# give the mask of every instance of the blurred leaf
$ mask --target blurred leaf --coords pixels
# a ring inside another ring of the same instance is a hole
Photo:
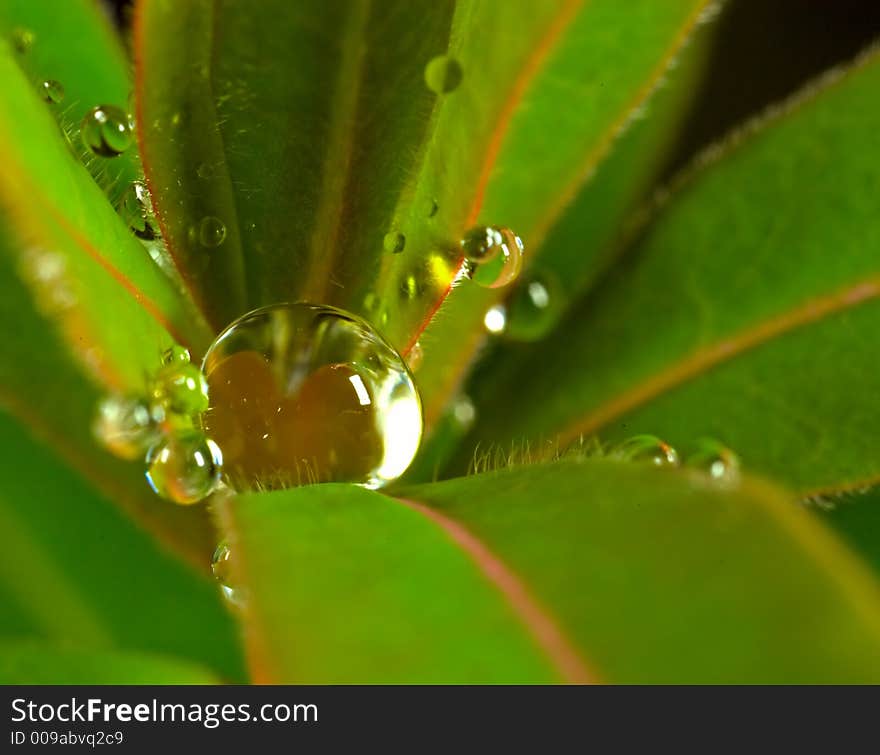
[[[384,496],[354,486],[326,484],[270,493],[244,495],[222,507],[220,519],[229,537],[236,583],[246,585],[244,622],[252,677],[258,682],[351,683],[382,682],[413,683],[557,681],[558,674],[533,645],[526,631],[517,624],[515,614],[467,555],[458,550],[445,533],[422,515]]]
[[[662,123],[677,116],[675,102],[668,105],[674,112],[660,117],[646,144],[627,144],[637,154],[635,165],[619,164],[614,174],[595,175],[597,169],[661,83],[698,22],[713,4],[700,0],[616,2],[612,0],[595,0],[583,3],[490,2],[474,4],[472,13],[464,14],[457,55],[473,76],[442,112],[420,191],[438,196],[447,237],[457,241],[467,227],[478,222],[512,227],[524,240],[526,266],[540,267],[544,252],[549,253],[547,265],[575,290],[593,271],[602,251],[603,236],[620,220],[618,201],[625,205],[656,165],[656,151],[668,134]],[[432,423],[460,384],[485,336],[482,323],[486,311],[507,292],[464,284],[457,288],[423,340],[425,358],[418,377],[428,419]],[[610,225],[598,224],[578,237],[584,222],[573,225],[565,210],[580,218],[607,214]],[[552,231],[563,220],[576,239]],[[596,193],[583,186],[593,178],[607,190]],[[524,20],[539,11],[543,18]]]
[[[0,466],[0,527],[3,533],[3,547],[0,551],[0,586],[13,600],[0,603],[0,635],[27,628],[27,636],[96,650],[117,648],[162,653],[193,660],[215,670],[228,679],[240,680],[242,675],[232,622],[221,604],[215,586],[171,558],[129,522],[112,505],[7,417],[0,413],[0,453],[5,461]],[[170,505],[156,499],[155,506]]]
[[[155,655],[114,651],[95,651],[74,649],[25,641],[0,639],[0,684],[78,685],[113,684],[216,684],[220,681],[215,675],[191,663]]]
[[[211,334],[184,297],[154,263],[145,249],[116,215],[85,169],[71,157],[47,108],[13,60],[7,43],[0,44],[0,76],[4,83],[4,94],[0,101],[0,201],[18,241],[17,266],[34,291],[38,305],[58,322],[70,347],[98,381],[118,390],[143,390],[145,377],[157,366],[161,348],[169,342],[168,334],[197,351],[210,342]]]
[[[735,490],[716,485],[705,478],[615,460],[568,461],[410,488],[399,501],[353,487],[324,485],[243,497],[222,507],[221,520],[230,538],[235,578],[242,598],[252,674],[259,681],[471,682],[548,680],[634,682],[877,681],[880,677],[880,591],[865,568],[805,511],[765,484],[747,482]]]
[[[880,677],[880,589],[862,565],[804,509],[764,483],[748,481],[729,489],[698,476],[606,459],[528,467],[418,487],[405,493],[466,528],[528,582],[537,600],[551,608],[598,678],[614,682],[788,682],[877,681]]]
[[[736,450],[747,467],[787,482],[804,494],[858,486],[880,475],[880,461],[872,441],[879,418],[876,404],[863,399],[873,391],[874,362],[873,335],[880,324],[880,262],[875,252],[880,244],[880,224],[873,199],[880,185],[880,166],[872,146],[880,129],[880,110],[875,106],[880,69],[874,52],[846,72],[841,72],[710,153],[676,185],[632,249],[558,332],[536,347],[511,371],[487,376],[473,386],[480,417],[479,438],[505,443],[508,438],[551,440],[560,433],[563,444],[597,431],[612,441],[639,432],[655,433],[686,452],[700,436],[714,436]],[[515,414],[498,408],[523,395],[541,399],[519,403]]]
[[[109,499],[183,555],[204,569],[215,544],[213,529],[202,507],[161,506],[143,478],[143,464],[118,460],[97,445],[92,435],[92,424],[100,393],[73,364],[64,345],[49,323],[34,310],[34,301],[15,271],[9,237],[0,218],[0,340],[3,344],[3,357],[0,361],[0,406],[12,414],[35,435],[51,447],[58,457],[74,468]]]
[[[86,159],[86,164],[115,202],[125,187],[140,176],[141,171],[137,152],[133,149],[111,160],[90,157],[80,141],[78,130],[84,116],[92,108],[99,105],[112,105],[127,110],[132,87],[128,62],[117,37],[103,13],[98,0],[65,0],[61,3],[36,0],[4,0],[0,5],[0,35],[8,39],[22,33],[31,33],[33,41],[25,52],[16,51],[16,59],[35,87],[47,80],[57,80],[64,88],[64,100],[50,108],[65,128],[72,134],[74,146]]]

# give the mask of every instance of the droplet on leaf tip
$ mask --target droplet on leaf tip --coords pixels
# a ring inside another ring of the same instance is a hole
[[[448,94],[457,89],[463,80],[463,70],[457,60],[447,55],[439,55],[430,60],[426,66],[424,74],[425,82],[429,89],[439,95]]]

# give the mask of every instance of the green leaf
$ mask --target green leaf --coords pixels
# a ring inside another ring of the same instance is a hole
[[[85,114],[97,105],[112,105],[127,110],[132,87],[128,62],[117,37],[99,3],[94,0],[65,0],[61,2],[43,2],[32,0],[4,0],[0,5],[0,36],[8,38],[29,32],[33,41],[25,52],[16,50],[16,59],[35,87],[47,80],[56,80],[64,87],[64,99],[50,108],[63,128],[70,134],[73,145],[95,177],[115,202],[125,187],[142,174],[137,152],[133,149],[112,160],[94,159],[79,140],[79,127]]]
[[[806,511],[766,484],[748,481],[735,488],[720,486],[701,476],[620,461],[597,459],[563,462],[453,480],[405,490],[397,500],[349,486],[327,485],[245,496],[222,505],[220,520],[229,535],[235,584],[242,600],[252,674],[259,681],[466,682],[609,681],[613,682],[870,681],[880,680],[880,590],[864,567]]]
[[[215,670],[228,679],[242,679],[233,626],[214,585],[174,560],[121,515],[111,504],[6,416],[0,413],[0,454],[16,463],[0,464],[0,527],[3,533],[3,547],[0,551],[0,593],[11,598],[0,603],[0,635],[17,634],[89,649],[126,649],[165,654],[193,660]],[[155,506],[170,505],[156,499]]]
[[[529,467],[418,487],[404,494],[429,505],[480,540],[528,583],[538,601],[550,610],[599,680],[615,682],[788,682],[877,681],[880,677],[880,592],[872,576],[813,516],[767,484],[747,480],[735,488],[720,487],[699,476],[632,463],[597,459]]]
[[[353,683],[366,682],[420,683],[558,681],[558,674],[536,649],[512,610],[466,554],[459,551],[442,530],[418,512],[384,496],[352,486],[330,484],[242,496],[223,505],[220,516],[232,550],[235,583],[246,586],[242,595],[250,669],[255,682]]]
[[[876,573],[880,574],[880,489],[874,488],[870,490],[844,494],[831,500],[819,500],[820,516],[858,552],[871,564]]]
[[[143,246],[120,220],[86,170],[71,156],[47,107],[18,68],[5,41],[0,46],[0,77],[4,82],[4,95],[0,100],[0,202],[17,241],[17,264],[43,310],[56,319],[69,345],[97,381],[118,390],[143,390],[145,377],[156,368],[161,348],[170,341],[169,335],[198,352],[210,342],[211,335],[190,304],[153,261]]]
[[[873,51],[848,70],[839,72],[710,153],[676,185],[630,251],[556,334],[536,347],[512,370],[484,376],[474,387],[482,419],[480,438],[503,442],[511,438],[576,440],[580,435],[598,432],[610,441],[641,432],[655,433],[686,452],[700,436],[714,436],[734,449],[748,468],[785,481],[804,494],[858,486],[880,475],[880,460],[871,441],[880,416],[875,405],[862,399],[873,390],[874,352],[870,345],[879,322],[880,264],[874,251],[880,244],[880,226],[872,199],[880,183],[880,165],[872,149],[880,124],[875,94],[880,81],[880,59]],[[519,403],[517,413],[498,410],[514,397],[539,396],[540,400]]]
[[[710,4],[696,0],[617,2],[606,0],[587,2],[536,3],[474,3],[472,14],[462,14],[461,50],[454,52],[478,80],[451,99],[437,129],[421,190],[439,197],[447,239],[458,240],[467,227],[479,223],[512,227],[525,243],[525,266],[540,269],[546,252],[549,266],[576,290],[590,275],[601,257],[603,237],[616,222],[614,202],[626,203],[655,167],[656,154],[632,144],[641,153],[634,166],[621,165],[604,192],[593,194],[587,181],[608,182],[607,174],[594,175],[619,138],[644,109]],[[429,424],[433,422],[459,385],[485,338],[482,322],[486,311],[507,292],[465,284],[457,287],[438,318],[425,333],[419,380]],[[611,227],[598,224],[579,239],[564,238],[560,247],[554,228],[568,218],[568,207],[579,217],[607,212]],[[665,135],[662,116],[651,135],[657,148]]]
[[[0,643],[0,683],[5,685],[16,684],[62,685],[103,684],[215,684],[220,681],[215,675],[191,663],[156,655],[114,651],[95,651],[74,649],[26,641],[2,639]]]
[[[306,299],[362,311],[363,284],[376,276],[388,223],[424,140],[434,97],[423,82],[423,64],[446,47],[453,4],[449,0],[433,3],[351,1],[343,3],[278,1],[249,4],[151,0],[140,4],[136,24],[137,78],[144,162],[164,234],[190,288],[218,329],[250,308],[279,301]],[[200,235],[204,218],[218,218],[225,225],[225,239],[218,245]]]
[[[36,311],[30,294],[19,277],[13,263],[14,251],[0,217],[0,340],[3,344],[3,357],[0,361],[0,405],[49,446],[58,457],[74,468],[109,499],[175,550],[204,569],[214,545],[213,529],[202,508],[157,505],[157,500],[143,478],[143,464],[119,461],[97,445],[91,429],[100,392],[72,362],[65,346],[49,322]]]

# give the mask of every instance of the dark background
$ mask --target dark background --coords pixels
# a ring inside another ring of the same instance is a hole
[[[750,115],[794,92],[811,79],[836,64],[850,60],[880,35],[880,0],[727,0],[717,24],[716,41],[703,82],[698,90],[677,142],[670,155],[665,174],[673,173],[693,154],[717,139]],[[111,14],[122,30],[129,28],[133,0],[104,0]],[[258,4],[260,0],[241,0]],[[433,0],[410,0],[415,3]]]

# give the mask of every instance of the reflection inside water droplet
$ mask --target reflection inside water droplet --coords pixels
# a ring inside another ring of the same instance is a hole
[[[237,320],[218,336],[206,355],[203,366],[210,389],[210,406],[203,418],[204,427],[224,451],[224,475],[234,490],[281,488],[322,481],[353,482],[376,488],[400,476],[414,457],[422,432],[421,406],[415,387],[403,359],[364,320],[336,308],[301,303],[273,305],[256,310]]]
[[[679,456],[674,448],[660,439],[652,435],[638,435],[623,442],[613,449],[611,456],[632,461],[642,461],[649,462],[657,466],[679,466]]]

